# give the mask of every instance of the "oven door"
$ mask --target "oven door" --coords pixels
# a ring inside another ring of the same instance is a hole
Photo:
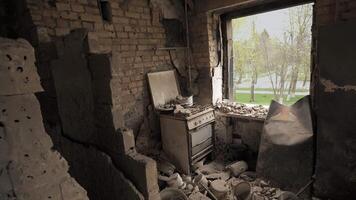
[[[213,144],[212,131],[212,123],[208,123],[210,124],[207,124],[192,130],[188,133],[190,133],[190,137],[192,150],[192,156],[193,156],[202,151]]]

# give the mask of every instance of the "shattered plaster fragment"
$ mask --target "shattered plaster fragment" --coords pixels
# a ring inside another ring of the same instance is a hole
[[[347,91],[356,91],[356,85],[351,85],[339,86],[335,84],[335,83],[330,80],[329,80],[322,78],[320,80],[321,84],[325,87],[324,91],[327,92],[335,92],[336,90]]]

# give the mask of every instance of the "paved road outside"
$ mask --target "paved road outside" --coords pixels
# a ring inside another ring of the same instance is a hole
[[[255,88],[272,88],[272,85],[270,80],[268,76],[269,75],[263,75],[265,76],[258,77],[257,83],[255,84]],[[242,81],[242,83],[237,85],[237,88],[250,88],[251,86],[251,81],[246,79]],[[303,81],[297,81],[296,89],[304,89],[308,90],[309,88],[310,83],[308,80],[303,88],[303,86]]]
[[[255,94],[273,94],[273,91],[254,91]],[[248,90],[236,90],[236,93],[250,94],[250,91]],[[304,96],[309,94],[309,92],[295,92],[295,95],[304,95]]]

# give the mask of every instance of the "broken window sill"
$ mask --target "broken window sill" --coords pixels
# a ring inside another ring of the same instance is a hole
[[[227,117],[232,118],[247,120],[250,120],[264,122],[265,120],[265,118],[254,117],[245,115],[243,115],[230,112],[232,113],[225,113],[218,110],[215,110],[215,113],[219,116]]]

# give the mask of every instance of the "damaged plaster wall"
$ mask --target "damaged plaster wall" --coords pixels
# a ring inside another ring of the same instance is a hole
[[[353,119],[355,118],[355,104],[356,94],[355,89],[356,81],[354,76],[355,72],[356,57],[355,50],[355,38],[356,2],[351,0],[333,1],[317,1],[315,17],[316,23],[315,33],[317,46],[315,59],[316,63],[313,76],[315,85],[314,96],[314,107],[316,114],[317,125],[316,164],[315,172],[316,176],[316,180],[314,184],[315,195],[322,198],[339,199],[353,199],[356,195],[354,188],[356,187],[356,172],[355,127]]]
[[[189,17],[189,26],[191,31],[192,53],[193,60],[199,74],[197,82],[199,93],[197,97],[198,102],[202,104],[216,104],[218,101],[223,99],[223,60],[222,33],[220,19],[220,15],[215,13],[200,9],[201,4],[206,4],[202,1],[197,1],[195,4],[195,8]]]
[[[346,85],[342,86],[336,85],[333,81],[322,78],[320,78],[320,83],[325,87],[324,92],[331,92],[331,93],[336,91],[337,90],[348,92],[349,91],[356,91],[356,85]]]
[[[26,41],[21,39],[15,40],[0,38],[0,111],[0,199],[26,199],[30,200],[47,199],[88,199],[86,192],[67,172],[69,167],[66,160],[56,151],[52,150],[53,144],[50,138],[45,131],[43,124],[40,106],[34,94],[35,93],[43,90],[39,83],[39,78],[36,71],[34,50],[30,44]]]
[[[113,101],[112,96],[120,92],[113,89],[112,74],[112,67],[111,56],[103,54],[91,55],[87,52],[88,42],[87,32],[84,28],[73,31],[66,36],[56,40],[56,46],[59,58],[52,61],[51,66],[56,92],[59,114],[63,131],[63,135],[70,140],[79,143],[77,147],[74,145],[58,145],[64,155],[67,155],[73,166],[75,174],[87,189],[91,198],[100,199],[115,199],[120,196],[125,199],[142,199],[140,191],[146,199],[157,199],[158,195],[158,191],[157,178],[155,162],[151,159],[139,155],[135,152],[131,155],[126,155],[122,133],[119,128],[123,127],[122,122],[122,113],[112,110]],[[91,179],[86,178],[87,171],[80,168],[86,168],[92,174],[104,173],[102,179],[105,184],[101,183],[100,179],[95,178]],[[99,152],[87,150],[76,151],[83,144],[96,148]],[[71,156],[70,152],[83,152],[87,152],[78,156],[82,162],[76,162],[76,156]],[[122,170],[125,174],[134,184],[128,184],[129,181],[122,179],[119,170]],[[116,190],[117,186],[120,182],[126,189]],[[89,168],[84,166],[86,162],[92,163]],[[104,192],[106,190],[112,191],[110,193]],[[134,169],[133,171],[127,170],[127,168]],[[94,161],[100,159],[104,162]],[[98,165],[94,163],[103,163]],[[98,159],[91,159],[94,157]]]
[[[214,37],[216,28],[217,28],[216,17],[210,13],[199,13],[193,12],[190,16],[189,21],[189,25],[191,32],[190,34],[192,53],[193,62],[199,74],[197,81],[199,92],[196,99],[198,103],[203,104],[209,104],[213,103],[213,96],[212,73],[213,68],[217,66],[218,63],[216,58],[218,50],[217,51],[216,37]],[[219,74],[216,75],[219,76]]]

